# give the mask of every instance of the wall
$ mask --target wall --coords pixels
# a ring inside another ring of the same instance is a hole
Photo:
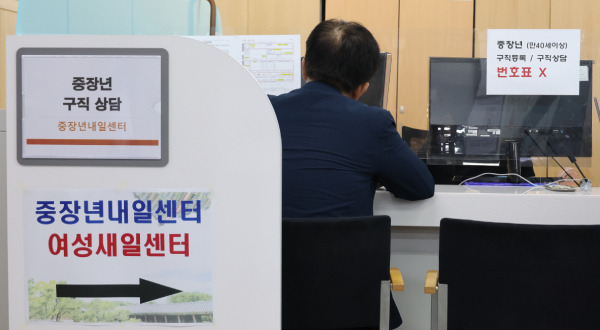
[[[6,57],[5,44],[7,35],[14,35],[16,32],[16,21],[17,17],[18,1],[14,0],[0,0],[0,109],[6,109],[6,83],[5,85],[6,77]]]
[[[470,57],[472,53],[472,40],[473,2],[469,1],[437,0],[422,1],[416,0],[400,0],[400,22],[399,29],[400,37],[399,41],[400,49],[398,80],[398,127],[405,126],[422,129],[428,129],[429,71],[429,58],[442,56],[453,57]]]
[[[353,17],[354,13],[361,12],[360,18],[356,20],[367,27],[378,41],[381,52],[387,52],[392,54],[392,63],[390,75],[390,80],[388,102],[386,109],[390,110],[395,119],[396,117],[397,102],[396,93],[398,82],[398,29],[389,27],[397,27],[398,23],[398,8],[399,4],[397,0],[378,0],[375,6],[373,2],[366,2],[362,0],[326,0],[326,19]]]
[[[326,0],[326,18],[336,18],[357,21],[363,24],[372,32],[379,43],[382,50],[392,53],[393,62],[388,103],[388,109],[397,121],[399,130],[403,125],[424,129],[428,126],[427,108],[428,100],[428,85],[422,83],[428,76],[428,58],[432,56],[472,56],[472,39],[473,1],[433,0],[383,0],[375,3],[363,0]]]
[[[222,30],[224,35],[263,34],[301,34],[302,52],[304,54],[304,45],[309,33],[320,21],[321,9],[320,0],[216,0],[216,3],[219,8],[222,20]]]
[[[486,57],[487,48],[487,29],[500,29],[504,28],[525,29],[546,29],[550,28],[550,0],[509,1],[496,0],[478,1],[475,7],[475,20],[474,29],[475,34],[474,43],[474,57]]]

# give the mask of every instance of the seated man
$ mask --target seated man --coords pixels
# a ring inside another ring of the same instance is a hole
[[[373,201],[376,188],[381,184],[397,197],[409,200],[419,200],[431,197],[434,193],[434,181],[426,166],[400,137],[393,118],[389,112],[381,108],[364,105],[356,100],[368,89],[370,79],[379,68],[379,46],[370,32],[358,23],[335,20],[328,20],[317,25],[308,38],[302,70],[307,83],[301,88],[279,96],[269,96],[280,124],[283,153],[282,191],[283,217],[340,217],[373,215]],[[395,328],[402,323],[397,309],[393,307],[390,327]]]

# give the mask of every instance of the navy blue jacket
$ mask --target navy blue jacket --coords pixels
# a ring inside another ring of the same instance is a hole
[[[434,180],[423,161],[418,158],[401,138],[396,129],[394,120],[389,112],[381,108],[368,106],[343,95],[333,85],[315,81],[306,84],[301,88],[279,96],[269,96],[276,113],[281,132],[283,155],[282,191],[283,217],[332,217],[373,215],[373,198],[379,182],[397,197],[408,200],[419,200],[431,197],[434,192]]]

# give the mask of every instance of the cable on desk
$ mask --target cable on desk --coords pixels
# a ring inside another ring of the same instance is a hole
[[[486,175],[501,176],[516,176],[518,177],[530,185],[534,187],[544,187],[553,185],[557,185],[561,182],[576,182],[578,186],[583,190],[587,190],[591,189],[591,181],[588,179],[560,179],[543,185],[535,184],[528,180],[522,176],[514,173],[498,173],[486,172],[470,178],[464,180],[458,184],[459,186],[469,181],[474,180],[478,178]],[[580,182],[585,184],[583,189],[578,181],[582,181]]]
[[[473,180],[485,175],[504,176],[516,176],[533,186],[539,186],[531,182],[522,176],[514,173],[496,173],[486,172],[470,178],[464,180],[457,185],[462,185],[466,182]]]

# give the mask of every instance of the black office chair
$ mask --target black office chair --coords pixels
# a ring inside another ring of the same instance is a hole
[[[600,329],[600,285],[597,278],[600,274],[600,225],[540,225],[497,223],[452,219],[442,219],[440,227],[439,280],[436,271],[428,272],[425,291],[432,294],[432,311],[438,313],[438,317],[432,316],[432,328],[437,329],[461,330],[500,329],[522,330],[540,329],[548,330],[581,329]],[[443,302],[447,297],[447,305]]]
[[[374,216],[370,217],[303,219],[283,219],[282,236],[282,329],[346,329],[358,327],[373,327],[388,330],[388,325],[390,306],[390,277],[393,277],[392,289],[403,290],[404,285],[399,270],[390,268],[390,218],[386,216]]]

